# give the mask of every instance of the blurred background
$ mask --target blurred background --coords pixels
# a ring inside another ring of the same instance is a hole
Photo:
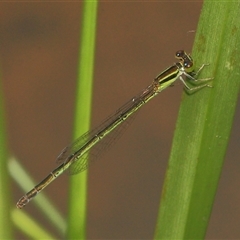
[[[71,142],[74,113],[74,107],[82,6],[82,2],[14,2],[0,3],[0,55],[7,124],[9,151],[17,157],[37,182],[41,180],[56,166],[54,161],[62,149]],[[89,172],[89,187],[87,233],[88,239],[152,239],[158,211],[159,201],[171,145],[172,139],[183,87],[180,83],[162,93],[142,109],[127,131],[119,140],[103,157],[91,165]],[[98,20],[95,64],[92,126],[95,126],[148,85],[156,75],[173,63],[176,50],[183,49],[190,53],[195,35],[189,31],[196,29],[202,5],[200,1],[178,1],[170,2],[154,1],[144,2],[134,1],[128,2],[100,1],[98,12]],[[240,132],[238,125],[240,118],[240,112],[238,107],[228,150],[207,234],[205,239],[240,239],[240,233],[240,201],[239,184],[240,180],[239,141]],[[63,215],[67,215],[68,176],[64,174],[44,190]],[[47,224],[45,219],[31,203],[23,210],[29,213],[54,234],[54,230]],[[16,185],[12,184],[13,203],[17,202],[23,193]],[[22,236],[18,231],[15,236]]]

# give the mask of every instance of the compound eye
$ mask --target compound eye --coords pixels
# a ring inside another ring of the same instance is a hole
[[[184,63],[184,68],[189,68],[189,63],[185,62]]]
[[[193,62],[189,61],[184,61],[183,65],[185,72],[189,73],[193,72],[193,68],[194,68]]]
[[[191,62],[188,61],[184,61],[184,68],[191,68],[193,66],[193,62],[189,61]]]
[[[184,51],[182,50],[178,50],[180,51],[177,51],[175,55],[177,58],[181,58],[184,54]]]

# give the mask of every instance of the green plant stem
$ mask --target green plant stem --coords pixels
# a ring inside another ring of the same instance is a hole
[[[240,23],[239,19],[240,5],[240,1],[205,1],[203,7],[197,31],[193,52],[193,59],[197,60],[194,65],[199,66],[203,63],[210,63],[210,65],[205,67],[199,78],[214,77],[213,84],[213,88],[206,88],[190,96],[185,93],[183,98],[173,142],[167,173],[165,179],[161,200],[161,204],[155,234],[155,239],[203,239],[206,233],[207,228],[227,147],[239,92],[240,78],[240,70],[239,66],[240,58]]]
[[[83,10],[82,31],[81,35],[80,54],[80,58],[78,70],[78,75],[76,99],[76,112],[75,121],[74,138],[81,136],[84,133],[89,130],[91,110],[93,70],[94,64],[95,38],[98,1],[88,1],[84,1]],[[70,182],[69,203],[69,211],[68,222],[67,239],[86,239],[86,212],[87,190],[87,171],[84,172],[71,178]]]
[[[10,212],[10,202],[11,204],[10,197],[10,184],[8,172],[7,167],[7,162],[8,156],[7,149],[5,120],[3,102],[2,89],[0,85],[0,210],[0,239],[12,239],[12,223],[11,225],[9,210]]]

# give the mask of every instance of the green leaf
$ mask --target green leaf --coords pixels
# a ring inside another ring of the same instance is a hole
[[[208,63],[211,65],[205,67],[199,78],[214,77],[213,84],[213,88],[206,88],[192,95],[188,95],[184,92],[183,98],[173,142],[167,173],[165,179],[158,219],[155,235],[155,239],[203,239],[206,232],[209,220],[228,143],[234,116],[238,96],[240,81],[240,70],[239,66],[240,58],[240,23],[239,19],[240,1],[205,1],[200,18],[193,50],[193,59],[196,59],[195,65],[200,67],[202,63]]]

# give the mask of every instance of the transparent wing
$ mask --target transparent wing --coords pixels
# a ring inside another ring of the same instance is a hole
[[[77,174],[87,169],[90,163],[97,159],[101,158],[104,153],[106,153],[109,148],[115,143],[117,139],[119,139],[133,120],[135,118],[136,114],[135,114],[131,116],[115,129],[106,136],[93,147],[92,146],[91,150],[84,154],[81,158],[77,160],[67,169],[67,173],[71,175],[73,174]],[[93,136],[95,135],[90,135]]]
[[[132,114],[126,119],[118,126],[102,139],[93,146],[90,151],[83,155],[79,158],[77,156],[74,163],[69,167],[68,172],[70,174],[76,174],[88,168],[89,163],[103,155],[109,147],[113,145],[116,141],[125,131],[135,117],[136,114]],[[57,163],[64,163],[82,147],[87,141],[95,136],[121,116],[121,114],[129,111],[142,100],[141,95],[147,91],[145,90],[121,107],[116,113],[112,115],[108,118],[99,126],[91,131],[87,132],[77,139],[71,144],[64,148],[60,154],[57,158]]]

